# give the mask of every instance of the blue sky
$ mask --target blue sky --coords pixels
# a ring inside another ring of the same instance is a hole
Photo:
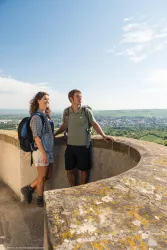
[[[74,88],[82,89],[84,104],[89,104],[94,109],[122,109],[167,108],[166,98],[167,94],[167,19],[166,15],[167,5],[167,0],[142,0],[138,1],[128,0],[87,0],[81,1],[73,0],[0,0],[0,108],[28,108],[28,103],[35,93],[41,90],[46,90],[50,93],[52,110],[60,110],[69,105],[67,97],[68,91]]]

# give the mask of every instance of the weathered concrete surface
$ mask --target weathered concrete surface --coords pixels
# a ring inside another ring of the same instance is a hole
[[[97,138],[93,140],[94,152],[94,166],[92,172],[91,180],[94,181],[120,174],[114,177],[74,188],[49,191],[45,193],[46,207],[46,226],[50,245],[49,249],[67,249],[82,250],[97,249],[101,250],[112,249],[147,249],[151,250],[156,249],[167,249],[167,148],[156,144],[136,140],[117,138],[120,141],[105,143]],[[33,204],[29,206],[16,201],[16,197],[11,203],[10,198],[6,204],[3,199],[9,197],[5,192],[2,196],[0,192],[0,215],[1,221],[0,234],[0,247],[7,246],[17,248],[19,243],[20,249],[27,247],[38,247],[42,248],[42,236],[35,235],[36,232],[40,233],[43,232],[43,214],[39,215],[42,210],[37,209]],[[62,146],[62,138],[60,138],[60,146],[56,141],[56,161],[53,178],[51,184],[52,188],[68,187],[67,179],[64,173],[64,158],[63,160],[64,149]],[[30,181],[31,172],[36,170],[28,167],[28,159],[23,152],[20,152],[20,162],[19,164],[21,181],[19,185]],[[8,144],[19,149],[17,137],[17,133],[12,131],[0,131],[1,150],[7,149],[4,145]],[[5,167],[4,161],[9,159],[1,154],[0,163]],[[11,154],[9,156],[12,160],[12,151],[9,150]],[[16,172],[14,171],[10,177],[14,176]],[[27,210],[32,207],[32,213]],[[5,173],[5,178],[10,176]],[[0,190],[4,190],[1,185]],[[40,221],[36,222],[39,217]]]
[[[0,250],[12,249],[16,250],[17,249],[43,249],[43,239],[44,209],[36,207],[36,203],[34,202],[31,204],[25,204],[20,202],[14,192],[6,185],[0,181]]]
[[[107,143],[103,141],[97,137],[93,137],[92,140],[93,147],[92,152],[92,167],[89,182],[95,181],[114,176],[124,172],[130,169],[135,166],[140,159],[140,155],[137,150],[123,143],[115,141],[114,143]],[[50,181],[50,185],[51,185],[49,189],[56,189],[70,187],[68,182],[64,168],[64,153],[66,148],[63,137],[60,137],[55,139],[55,149],[54,147],[55,160],[54,169],[52,177]]]
[[[18,197],[22,198],[22,196],[20,192],[21,187],[26,185],[33,181],[37,176],[37,172],[36,168],[30,167],[30,153],[26,153],[21,150],[20,151],[18,140],[17,131],[10,131],[0,130],[0,177],[3,181],[4,183],[8,184],[17,195]]]
[[[85,185],[67,189],[55,190],[45,192],[46,212],[47,220],[48,238],[50,246],[48,249],[69,250],[103,250],[112,249],[116,250],[129,249],[136,250],[140,249],[144,250],[163,249],[167,249],[167,148],[156,144],[147,142],[130,139],[120,139],[124,144],[129,146],[131,157],[141,158],[138,164],[133,168],[126,172],[117,176]],[[101,147],[104,147],[102,142]],[[110,144],[111,148],[114,146]]]
[[[0,170],[0,176],[4,182],[8,184],[21,199],[22,197],[20,192],[20,188],[32,182],[37,176],[37,172],[35,167],[30,167],[30,153],[26,153],[20,150],[18,142],[17,131],[10,131],[0,130],[0,161],[1,165]],[[101,140],[93,138],[92,163],[93,161],[89,182],[90,182],[99,180],[114,176],[124,172],[130,169],[136,165],[140,158],[140,154],[133,148],[128,146],[121,142],[107,143]],[[55,163],[53,167],[53,171],[52,178],[46,183],[45,188],[46,190],[64,188],[69,187],[69,182],[68,182],[64,168],[64,154],[66,146],[62,137],[60,137],[55,140],[54,154],[55,156]]]

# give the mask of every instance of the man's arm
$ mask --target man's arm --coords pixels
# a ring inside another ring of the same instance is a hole
[[[92,124],[92,125],[94,129],[98,134],[102,136],[105,141],[108,142],[108,140],[114,140],[114,138],[110,136],[106,136],[103,131],[99,124],[97,122],[93,121]]]
[[[62,120],[62,124],[58,130],[56,131],[54,135],[56,136],[62,133],[66,130],[66,108],[63,113]]]
[[[93,114],[91,110],[88,110],[89,120],[90,123],[93,127],[96,132],[103,137],[104,141],[108,142],[108,140],[114,140],[114,138],[110,136],[106,136],[103,131],[102,129],[95,119]]]
[[[66,124],[64,123],[62,123],[61,127],[56,131],[54,135],[56,136],[64,132],[66,128]]]

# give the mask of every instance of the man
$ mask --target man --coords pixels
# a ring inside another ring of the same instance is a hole
[[[100,126],[96,121],[91,110],[87,108],[81,106],[82,100],[82,94],[80,90],[74,89],[69,92],[68,97],[72,105],[67,109],[64,110],[63,117],[63,122],[61,126],[55,134],[55,136],[67,130],[68,130],[67,147],[65,153],[65,167],[67,174],[68,179],[71,186],[75,186],[76,184],[74,169],[77,168],[81,171],[81,185],[86,183],[88,176],[89,170],[91,167],[91,145],[89,133],[89,123],[99,135],[101,135],[105,141],[110,140],[114,140],[112,137],[106,136]],[[87,116],[86,114],[87,111]]]

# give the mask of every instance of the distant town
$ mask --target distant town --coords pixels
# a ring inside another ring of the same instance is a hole
[[[107,110],[105,111],[94,111],[94,116],[105,132],[106,134],[116,136],[121,136],[133,138],[143,140],[150,141],[161,144],[167,145],[167,110]],[[18,125],[21,120],[26,116],[28,116],[28,111],[0,110],[0,129],[11,130],[17,130]],[[60,127],[62,120],[62,112],[57,113],[53,113],[52,118],[55,124],[55,128]],[[95,134],[95,131],[92,132]]]

